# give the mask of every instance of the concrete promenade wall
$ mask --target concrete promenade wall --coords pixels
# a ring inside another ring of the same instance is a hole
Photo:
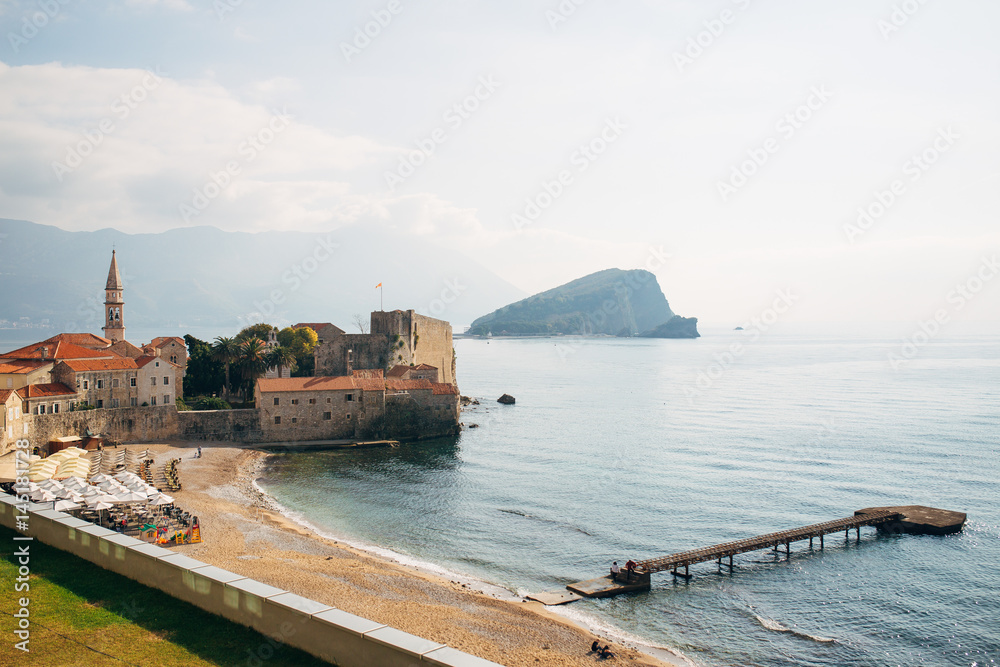
[[[88,429],[93,433],[98,433],[117,440],[137,442],[175,438],[178,432],[177,409],[172,405],[168,406],[113,408],[40,415],[28,415],[24,417],[24,437],[30,440],[33,446],[41,446],[58,437],[85,434]]]
[[[77,556],[237,623],[251,627],[269,638],[270,642],[247,648],[247,663],[265,662],[273,652],[275,644],[288,644],[342,667],[437,665],[443,667],[485,667],[497,664],[451,648],[204,563],[175,552],[116,533],[34,503],[27,503],[27,530],[17,529],[16,517],[23,517],[15,497],[0,493],[0,525]]]

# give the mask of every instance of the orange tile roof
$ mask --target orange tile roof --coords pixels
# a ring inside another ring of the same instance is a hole
[[[0,358],[0,374],[26,374],[53,363],[52,361],[23,361],[8,359],[4,359]]]
[[[411,368],[410,366],[402,365],[397,365],[392,368],[386,373],[386,377],[393,378],[401,377],[407,373]]]
[[[432,383],[432,393],[435,395],[458,395],[459,393],[458,388],[454,385],[443,383]]]
[[[150,355],[144,355],[133,360],[138,368],[142,368],[144,367],[154,360],[159,361],[169,367],[180,368],[179,364],[175,364],[162,357]]]
[[[75,396],[78,392],[61,383],[49,383],[47,384],[41,384],[29,385],[21,389],[17,390],[20,397],[29,399],[40,398],[45,398],[70,395]]]
[[[4,404],[8,400],[11,395],[17,393],[12,389],[4,389],[0,391],[0,404]]]
[[[156,347],[161,347],[165,346],[168,342],[174,342],[182,346],[186,345],[183,338],[174,336],[175,337],[159,337],[153,338],[149,345]]]
[[[43,359],[41,347],[48,348],[44,360],[89,359],[101,359],[112,358],[117,355],[109,351],[92,349],[64,341],[58,340],[53,342],[49,341],[44,341],[15,350],[0,355],[0,359],[37,360]]]
[[[103,349],[111,346],[113,341],[109,339],[89,333],[61,333],[49,338],[44,342],[54,342],[61,341],[92,349]]]
[[[138,368],[134,360],[127,358],[118,357],[109,359],[75,360],[66,360],[62,362],[74,372],[95,371],[124,370],[133,370]]]

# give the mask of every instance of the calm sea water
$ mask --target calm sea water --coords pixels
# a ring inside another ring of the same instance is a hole
[[[691,582],[676,581],[668,574],[655,575],[651,592],[580,602],[559,609],[574,618],[657,645],[676,647],[695,662],[706,665],[992,665],[1000,658],[1000,457],[1000,335],[940,338],[899,369],[892,369],[886,353],[899,350],[900,338],[767,334],[730,360],[721,355],[742,333],[716,332],[699,340],[457,340],[460,389],[483,403],[463,413],[463,422],[480,425],[459,436],[386,450],[283,454],[274,457],[262,486],[295,514],[325,532],[374,545],[498,585],[521,596],[605,573],[612,559],[645,558],[848,515],[871,505],[923,504],[968,512],[966,531],[953,537],[882,536],[863,528],[861,543],[830,535],[822,552],[796,543],[790,561],[763,551],[738,557],[733,574],[708,563],[693,567]],[[494,403],[504,391],[518,398],[515,407]]]

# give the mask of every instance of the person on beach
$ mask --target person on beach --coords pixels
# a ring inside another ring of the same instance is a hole
[[[201,458],[202,456],[202,448],[199,446],[197,449],[197,454],[196,458]]]
[[[595,653],[599,652],[600,648],[599,642],[596,640],[594,640],[591,645],[590,650],[591,653]]]
[[[610,650],[610,645],[606,645],[601,649],[599,657],[602,659],[606,659],[613,658],[614,654]]]
[[[617,578],[620,572],[620,568],[617,563],[617,561],[613,561],[611,568],[612,581],[617,582],[618,580]]]

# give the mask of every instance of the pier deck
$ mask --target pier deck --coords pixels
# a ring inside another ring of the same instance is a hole
[[[657,572],[670,571],[677,577],[690,578],[689,567],[694,564],[715,560],[721,566],[733,567],[733,555],[770,548],[776,551],[782,544],[790,555],[791,543],[808,539],[811,547],[817,538],[822,549],[825,535],[843,532],[848,539],[851,530],[855,530],[858,541],[862,526],[877,526],[881,531],[944,535],[960,531],[967,519],[964,513],[921,506],[897,506],[892,507],[875,507],[859,510],[852,516],[789,530],[781,531],[656,558],[637,561],[636,575],[631,582],[614,582],[609,575],[568,585],[567,589],[583,597],[607,597],[626,592],[650,589],[650,575]],[[728,557],[728,564],[722,561]]]

